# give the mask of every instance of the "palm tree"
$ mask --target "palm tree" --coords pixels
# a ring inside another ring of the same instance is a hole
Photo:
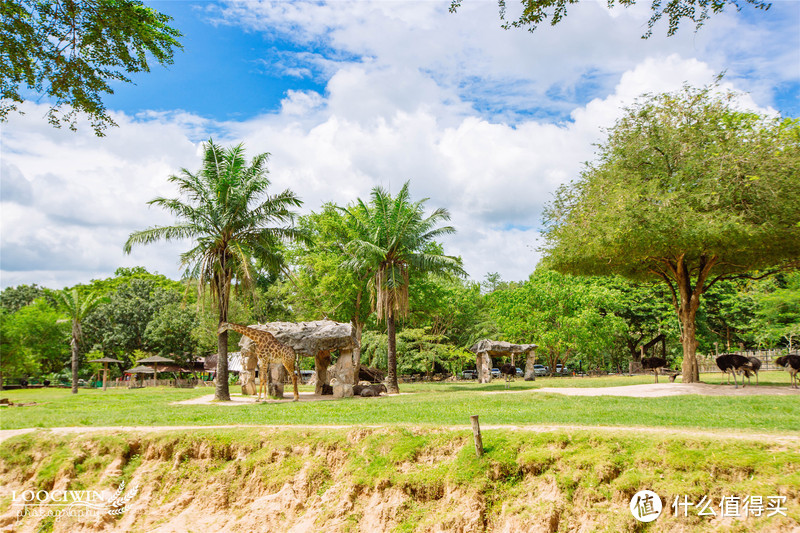
[[[290,208],[299,207],[302,203],[298,196],[288,189],[276,195],[265,194],[271,182],[266,178],[268,153],[258,154],[247,166],[242,144],[229,148],[223,148],[210,141],[204,145],[203,167],[195,174],[183,168],[179,175],[171,175],[168,180],[177,185],[180,193],[186,200],[157,197],[148,204],[160,206],[176,216],[180,220],[173,226],[156,226],[131,234],[124,247],[125,253],[130,253],[133,245],[151,243],[161,240],[192,239],[194,247],[181,255],[181,265],[186,268],[186,277],[197,279],[201,293],[209,284],[219,312],[219,324],[227,322],[231,287],[234,281],[246,286],[251,286],[255,278],[254,260],[259,260],[262,266],[274,271],[283,267],[283,258],[279,251],[280,241],[297,239],[300,235],[292,226],[295,214]],[[229,401],[227,349],[228,330],[218,333],[218,355],[215,400]]]
[[[456,229],[451,226],[436,227],[439,222],[450,220],[449,212],[443,208],[436,209],[430,216],[424,217],[424,204],[427,198],[414,203],[410,201],[409,182],[405,182],[395,199],[381,187],[372,189],[370,205],[359,198],[355,205],[345,209],[357,236],[349,245],[352,259],[344,264],[358,271],[370,271],[373,307],[379,320],[386,319],[388,338],[387,377],[389,393],[398,393],[395,318],[407,316],[409,311],[409,274],[412,269],[420,273],[437,272],[464,275],[460,258],[443,255],[431,250],[435,239],[442,235],[455,233]]]
[[[78,388],[79,346],[82,336],[81,321],[99,305],[105,301],[105,298],[97,294],[91,293],[82,298],[76,288],[69,291],[63,291],[51,292],[50,294],[59,310],[68,315],[72,326],[71,337],[70,341],[72,356],[71,360],[72,382],[72,394],[77,394]]]

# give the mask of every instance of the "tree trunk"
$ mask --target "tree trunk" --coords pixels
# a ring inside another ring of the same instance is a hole
[[[351,321],[353,335],[354,347],[352,356],[354,364],[354,375],[352,384],[354,385],[358,384],[359,379],[361,354],[361,343],[363,328],[364,324],[359,321],[357,317]]]
[[[73,332],[70,344],[71,344],[72,359],[71,360],[72,386],[71,394],[77,394],[78,390],[78,340],[76,336],[76,326],[77,325],[73,324]]]
[[[397,374],[396,336],[394,314],[394,309],[389,309],[387,316],[388,349],[387,362],[387,392],[391,394],[399,394],[399,388]]]
[[[679,316],[681,323],[682,334],[681,339],[683,350],[682,379],[682,383],[694,383],[699,382],[699,368],[697,363],[696,354],[698,343],[696,336],[696,321],[695,323],[696,312],[699,306],[699,298],[697,298],[697,302],[694,306],[691,301],[687,309],[682,308]]]
[[[696,281],[692,283],[690,270],[682,258],[678,262],[675,270],[680,300],[677,310],[681,326],[681,341],[683,349],[682,383],[694,383],[699,382],[699,369],[696,357],[698,342],[696,338],[696,314],[700,305],[700,298],[705,289],[705,283],[711,269],[716,262],[716,258],[707,259],[703,257],[700,262]]]
[[[228,329],[218,334],[218,356],[216,372],[215,401],[230,401],[230,397],[228,379],[228,353],[227,349],[228,345]],[[223,295],[220,295],[219,310],[219,327],[223,322],[227,322],[227,302],[223,301]],[[266,377],[262,375],[262,380]]]

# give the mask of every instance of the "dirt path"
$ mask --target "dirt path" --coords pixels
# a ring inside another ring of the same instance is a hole
[[[490,393],[507,392],[520,393],[533,392],[555,393],[574,396],[622,396],[646,398],[695,394],[699,395],[720,396],[782,395],[800,397],[800,389],[792,389],[788,387],[764,386],[751,386],[735,388],[731,385],[716,385],[701,383],[684,384],[680,383],[653,383],[646,384],[610,387],[584,388],[562,387],[548,387],[518,391],[494,391]]]
[[[569,430],[625,434],[634,432],[669,436],[758,441],[768,441],[774,444],[800,448],[800,435],[783,433],[751,432],[732,430],[701,430],[697,429],[632,426],[591,426],[569,425],[481,425],[481,431],[495,430],[546,432]],[[9,430],[0,430],[0,442],[15,436],[39,431],[43,433],[59,435],[100,433],[183,431],[189,430],[236,429],[284,430],[289,429],[331,429],[329,430],[400,427],[410,427],[402,424],[379,424],[375,425],[227,425],[205,426],[145,426],[89,427],[31,428]],[[471,430],[471,426],[435,426],[436,429],[459,431]],[[430,426],[414,426],[428,429]]]

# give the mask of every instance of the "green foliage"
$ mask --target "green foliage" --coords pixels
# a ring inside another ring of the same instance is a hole
[[[106,126],[116,125],[107,112],[101,98],[104,93],[113,94],[112,84],[116,82],[132,82],[125,74],[149,71],[148,55],[164,66],[173,63],[173,51],[182,47],[177,40],[182,34],[169,26],[171,18],[135,0],[3,0],[0,4],[0,40],[3,44],[0,56],[0,89],[3,102],[0,106],[0,120],[5,120],[10,112],[26,99],[25,92],[32,91],[52,99],[47,121],[57,128],[66,123],[73,131],[77,126],[77,113],[86,113],[97,136],[102,136]],[[64,105],[71,109],[62,113]]]
[[[410,271],[452,273],[458,275],[464,275],[460,258],[443,255],[440,248],[433,246],[437,237],[454,233],[455,229],[451,226],[436,227],[440,222],[450,220],[447,209],[437,208],[429,217],[424,217],[424,205],[427,199],[411,203],[408,181],[394,198],[386,191],[379,187],[373,188],[370,205],[359,199],[354,206],[347,207],[348,223],[354,230],[355,236],[347,243],[350,259],[345,263],[356,272],[369,272],[371,276],[371,289],[374,297],[373,306],[379,319],[390,316],[405,317],[408,313],[408,298]]]
[[[598,162],[589,166],[578,181],[561,187],[545,213],[547,262],[565,271],[595,274],[620,274],[630,277],[662,280],[679,257],[692,271],[704,258],[716,275],[732,275],[794,262],[800,254],[800,188],[796,187],[800,167],[800,121],[778,119],[735,110],[735,94],[714,95],[713,87],[698,90],[687,87],[681,92],[649,96],[629,110],[610,131],[608,141],[600,147]]]
[[[711,15],[723,12],[726,7],[731,6],[738,11],[747,3],[758,9],[767,10],[771,3],[760,0],[671,0],[664,5],[660,2],[651,3],[652,14],[648,22],[648,30],[642,38],[650,38],[653,28],[665,15],[668,21],[667,35],[672,37],[683,20],[687,19],[695,24],[695,30],[699,29]],[[531,33],[542,23],[549,19],[550,25],[555,26],[567,15],[567,7],[581,0],[520,0],[522,7],[522,13],[516,20],[508,20],[506,16],[506,0],[498,0],[498,4],[503,28],[527,28]],[[627,7],[635,4],[637,0],[607,0],[608,7],[620,6]],[[455,13],[461,5],[462,0],[451,0],[450,11]]]
[[[754,340],[762,345],[773,347],[784,343],[796,349],[799,343],[800,335],[800,271],[789,274],[778,276],[761,283],[752,294],[755,305],[754,315],[752,326]]]
[[[164,291],[175,292],[184,295],[188,302],[195,302],[195,295],[192,291],[188,291],[186,282],[172,280],[161,274],[155,273],[150,273],[146,268],[139,266],[135,267],[120,267],[116,269],[114,276],[100,280],[94,279],[87,285],[80,285],[76,287],[80,290],[97,293],[109,297],[118,291],[122,286],[130,286],[135,280],[148,283],[153,289],[163,289]]]
[[[289,252],[293,263],[298,267],[295,272],[296,290],[293,306],[299,317],[311,320],[317,320],[324,317],[343,322],[365,323],[371,312],[367,283],[370,277],[370,270],[365,266],[358,268],[342,268],[342,262],[354,259],[348,244],[357,238],[355,230],[343,211],[332,204],[325,204],[321,212],[300,217],[299,227],[309,237],[309,241],[297,243]]]
[[[32,303],[37,299],[45,295],[45,290],[35,284],[29,285],[21,285],[14,287],[8,287],[0,293],[0,307],[4,308],[10,312],[15,312],[23,307]]]
[[[104,353],[121,358],[137,349],[161,349],[161,344],[151,337],[149,341],[156,341],[152,347],[145,334],[149,324],[163,308],[171,304],[177,304],[181,298],[181,293],[157,287],[155,281],[151,279],[132,278],[130,282],[119,285],[110,295],[107,302],[99,307],[85,322],[85,327],[91,346],[101,349]]]
[[[596,285],[590,280],[563,275],[553,271],[537,269],[526,282],[515,288],[493,292],[488,295],[492,315],[499,327],[504,340],[516,343],[533,343],[538,345],[537,353],[544,357],[551,369],[555,369],[557,364],[565,364],[568,360],[577,358],[586,368],[607,366],[609,353],[612,349],[615,337],[626,329],[623,320],[613,314],[616,294],[609,289]]]
[[[146,346],[152,351],[162,356],[174,359],[180,363],[194,360],[197,342],[191,334],[197,324],[197,315],[194,309],[187,308],[176,301],[159,308],[147,324],[143,337]]]
[[[59,372],[69,360],[69,352],[64,341],[68,338],[69,324],[57,322],[61,315],[43,298],[39,298],[29,305],[23,307],[14,313],[10,313],[4,308],[0,309],[0,326],[2,330],[0,348],[0,367],[4,377],[10,378],[17,377],[34,376],[41,373]]]

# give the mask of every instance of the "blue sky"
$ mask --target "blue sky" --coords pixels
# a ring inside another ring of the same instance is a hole
[[[241,120],[276,110],[288,89],[324,91],[324,82],[284,75],[266,65],[263,59],[287,51],[298,52],[303,50],[290,41],[272,38],[262,33],[247,32],[238,27],[210,22],[209,2],[181,1],[159,1],[146,4],[174,18],[172,25],[183,33],[183,50],[176,53],[174,64],[164,67],[157,65],[148,73],[139,73],[132,78],[136,85],[119,83],[114,87],[115,94],[106,99],[107,107],[135,114],[146,109],[165,111],[182,109],[216,120]]]
[[[685,23],[674,37],[667,37],[664,23],[657,27],[652,38],[642,41],[651,2],[609,10],[603,1],[588,0],[570,7],[567,18],[556,27],[542,26],[534,33],[500,30],[496,1],[466,0],[457,14],[447,13],[448,0],[279,2],[235,0],[215,2],[172,1],[147,3],[175,18],[174,26],[183,32],[184,51],[176,53],[174,65],[134,76],[135,85],[119,84],[105,101],[120,126],[99,139],[83,124],[77,133],[50,128],[43,118],[47,105],[31,103],[2,126],[2,232],[0,236],[0,284],[37,283],[55,288],[110,275],[119,266],[140,265],[177,278],[177,258],[189,243],[159,244],[138,249],[126,257],[121,248],[131,231],[173,222],[167,215],[147,207],[146,202],[159,195],[175,195],[165,178],[182,167],[197,169],[203,140],[244,144],[249,154],[268,152],[274,190],[290,188],[304,199],[303,212],[315,210],[328,200],[344,204],[365,196],[377,184],[395,191],[409,179],[414,198],[429,197],[428,207],[448,207],[458,233],[445,239],[446,252],[461,255],[473,280],[495,271],[508,280],[524,279],[535,268],[542,208],[559,185],[575,178],[621,110],[642,93],[676,90],[686,83],[702,87],[724,70],[723,87],[741,92],[743,105],[768,113],[800,117],[800,0],[780,0],[766,13],[746,7],[714,16],[697,32]]]

